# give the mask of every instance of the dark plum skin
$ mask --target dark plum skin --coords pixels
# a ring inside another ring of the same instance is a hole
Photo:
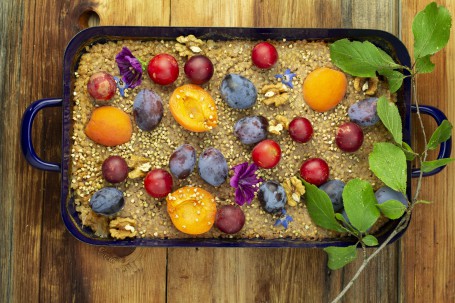
[[[199,158],[198,168],[199,170],[199,174],[204,181],[213,186],[218,186],[225,182],[227,178],[228,174],[228,166],[225,158],[221,152],[217,148],[209,147],[202,152]]]
[[[257,90],[253,83],[248,79],[240,75],[236,74],[228,74],[222,81],[220,88],[221,98],[231,107],[237,109],[244,109],[252,107],[255,103],[257,98]]]
[[[120,156],[110,156],[106,159],[105,159],[102,165],[102,174],[106,181],[113,183],[118,183],[122,182],[127,178],[128,174],[128,166],[125,160]]]
[[[184,179],[188,177],[193,171],[196,163],[196,152],[193,146],[189,144],[183,144],[174,151],[170,157],[169,162],[169,167],[171,172],[176,178],[180,179]]]
[[[343,207],[342,193],[345,186],[344,182],[340,180],[330,180],[322,185],[318,188],[320,189],[327,193],[332,203],[335,212],[339,212]]]
[[[268,181],[263,183],[259,188],[258,195],[258,199],[266,212],[271,213],[277,213],[283,210],[287,202],[287,198],[286,193],[283,187],[276,181]]]
[[[113,187],[104,187],[93,194],[89,202],[92,209],[95,213],[102,215],[108,216],[113,215],[120,211],[124,206],[125,203],[123,193],[119,190]]]
[[[355,103],[348,108],[348,114],[352,122],[354,122],[360,126],[366,127],[375,125],[379,121],[379,117],[377,113],[377,98],[368,98]]]
[[[269,124],[267,119],[262,116],[248,116],[238,120],[234,126],[234,133],[237,138],[244,144],[255,144],[267,138]]]
[[[90,78],[87,84],[87,90],[90,95],[98,105],[106,105],[110,99],[114,97],[117,89],[117,85],[113,76],[106,72],[101,71],[93,74]]]
[[[375,192],[375,196],[378,204],[381,204],[389,200],[395,200],[400,201],[403,205],[408,206],[408,202],[406,198],[403,194],[399,192],[394,190],[387,186],[384,186],[380,188]]]
[[[157,127],[161,120],[163,116],[163,104],[160,96],[150,90],[144,89],[139,92],[135,98],[133,106],[133,112],[136,123],[140,129],[146,131],[150,131]]]
[[[215,222],[215,226],[221,231],[228,234],[234,234],[238,232],[243,228],[245,221],[245,216],[243,211],[240,207],[232,205],[225,205],[217,210]]]

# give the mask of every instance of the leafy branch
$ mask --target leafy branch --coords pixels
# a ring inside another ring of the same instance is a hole
[[[338,232],[345,233],[357,239],[355,244],[345,247],[328,247],[324,249],[328,255],[328,265],[330,269],[335,270],[343,267],[356,259],[358,246],[362,247],[363,257],[362,264],[349,282],[332,302],[338,302],[352,286],[371,260],[405,229],[409,222],[414,205],[431,203],[419,199],[422,182],[423,173],[443,166],[455,160],[454,158],[449,158],[427,161],[428,151],[436,148],[451,137],[452,125],[445,119],[428,140],[424,127],[418,102],[416,78],[418,74],[431,72],[435,69],[430,57],[447,45],[450,33],[451,16],[447,9],[432,2],[414,17],[412,28],[414,39],[414,49],[415,59],[411,66],[404,66],[397,63],[385,52],[368,41],[361,42],[345,39],[339,40],[330,45],[330,51],[332,62],[345,72],[358,77],[374,77],[380,75],[386,78],[389,85],[389,90],[393,93],[399,90],[405,78],[411,77],[413,102],[417,109],[417,116],[423,136],[425,147],[422,152],[415,152],[402,138],[402,122],[397,106],[383,96],[377,99],[377,113],[381,121],[393,137],[394,142],[377,142],[369,156],[369,167],[376,177],[389,187],[397,198],[392,198],[382,203],[377,202],[371,183],[358,179],[349,180],[342,193],[344,209],[341,213],[335,213],[329,196],[322,190],[311,184],[304,182],[307,190],[305,198],[310,216],[317,226]],[[385,240],[380,244],[374,235],[369,234],[370,229],[375,225],[381,214],[392,220],[399,219],[398,223]],[[407,161],[417,160],[421,168],[414,195],[410,200],[406,197],[407,189]],[[375,250],[369,255],[366,249],[369,246],[376,246]]]

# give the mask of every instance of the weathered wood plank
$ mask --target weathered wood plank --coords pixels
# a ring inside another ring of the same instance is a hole
[[[403,298],[409,302],[453,302],[455,298],[455,246],[453,232],[455,228],[455,212],[453,206],[455,191],[454,169],[452,164],[436,176],[424,178],[421,194],[422,199],[433,201],[433,205],[423,205],[416,207],[410,226],[403,240],[401,260],[403,269],[401,277],[403,286]],[[455,44],[452,31],[452,36],[446,48],[431,59],[436,65],[434,73],[418,76],[418,103],[436,106],[446,113],[449,121],[455,121],[455,107],[451,101],[455,97],[454,86],[455,71],[453,65],[455,57]],[[402,2],[402,39],[412,54],[413,37],[411,27],[414,15],[425,7],[431,1],[411,1],[407,0]],[[429,137],[435,128],[435,123],[430,118],[424,118],[424,124]],[[414,134],[414,142],[417,147],[423,147],[423,137],[417,130]],[[439,5],[446,5],[454,17],[455,11],[452,1],[437,1]],[[416,117],[412,127],[419,129]],[[430,156],[434,159],[435,153]],[[413,182],[415,188],[417,182]]]

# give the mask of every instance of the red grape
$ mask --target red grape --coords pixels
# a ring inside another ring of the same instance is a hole
[[[351,122],[347,122],[339,126],[337,130],[335,140],[337,145],[342,151],[349,152],[355,152],[360,148],[363,143],[364,138],[362,129],[355,123]]]
[[[87,85],[87,89],[90,96],[94,99],[96,103],[100,105],[104,105],[115,95],[117,87],[114,77],[106,72],[102,71],[93,74],[90,78]]]
[[[319,186],[327,182],[329,175],[329,168],[327,163],[323,159],[317,158],[310,158],[302,163],[300,170],[300,175],[303,179],[309,183]]]
[[[167,85],[172,83],[178,78],[179,72],[178,64],[175,58],[168,54],[162,53],[164,54],[159,54],[153,57],[149,63],[147,70],[150,77],[155,83],[162,85]]]
[[[119,183],[123,181],[127,178],[128,174],[128,167],[126,161],[122,157],[118,156],[111,156],[104,160],[102,167],[102,174],[106,181],[113,183]]]
[[[301,117],[296,117],[290,122],[289,127],[289,133],[292,139],[297,142],[301,143],[305,143],[309,141],[311,139],[313,132],[313,128],[309,120],[305,118]]]
[[[241,208],[233,205],[225,205],[218,209],[216,214],[215,225],[219,230],[225,233],[230,234],[234,234],[238,232],[243,228],[245,221],[245,217],[244,213]]]
[[[254,64],[255,65],[259,68],[264,69],[268,69],[274,66],[278,59],[278,54],[276,48],[271,44],[267,42],[262,42],[255,45],[252,51],[252,55],[251,57]]]
[[[162,198],[167,196],[172,190],[173,182],[172,177],[168,171],[161,169],[154,169],[149,172],[146,176],[144,180],[144,186],[148,194],[155,198]]]
[[[253,160],[258,166],[266,169],[275,167],[281,159],[281,149],[278,143],[270,139],[262,141],[255,146],[252,151],[252,156]]]
[[[192,57],[185,63],[184,67],[184,71],[187,76],[193,84],[197,84],[199,85],[204,83],[210,80],[214,72],[214,68],[212,63],[210,59],[203,55],[197,55]]]

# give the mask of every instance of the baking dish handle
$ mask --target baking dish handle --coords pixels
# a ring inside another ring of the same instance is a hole
[[[436,122],[439,127],[444,120],[448,120],[446,116],[442,111],[435,107],[426,105],[419,105],[419,109],[422,114],[426,114],[432,117]],[[451,154],[452,140],[450,137],[450,139],[440,144],[440,148],[439,153],[437,159],[449,158]],[[440,172],[446,166],[442,166],[435,169],[429,172],[424,172],[423,177],[431,176]],[[412,178],[416,178],[420,176],[420,168],[414,168],[411,174]],[[416,112],[418,108],[414,105],[411,105],[412,112]]]
[[[28,163],[34,167],[43,170],[49,171],[60,172],[61,170],[61,165],[58,163],[52,163],[44,161],[38,157],[33,147],[31,135],[33,123],[37,113],[41,110],[47,107],[56,107],[62,105],[62,98],[46,98],[33,102],[26,110],[22,118],[21,129],[21,145],[22,151]]]

